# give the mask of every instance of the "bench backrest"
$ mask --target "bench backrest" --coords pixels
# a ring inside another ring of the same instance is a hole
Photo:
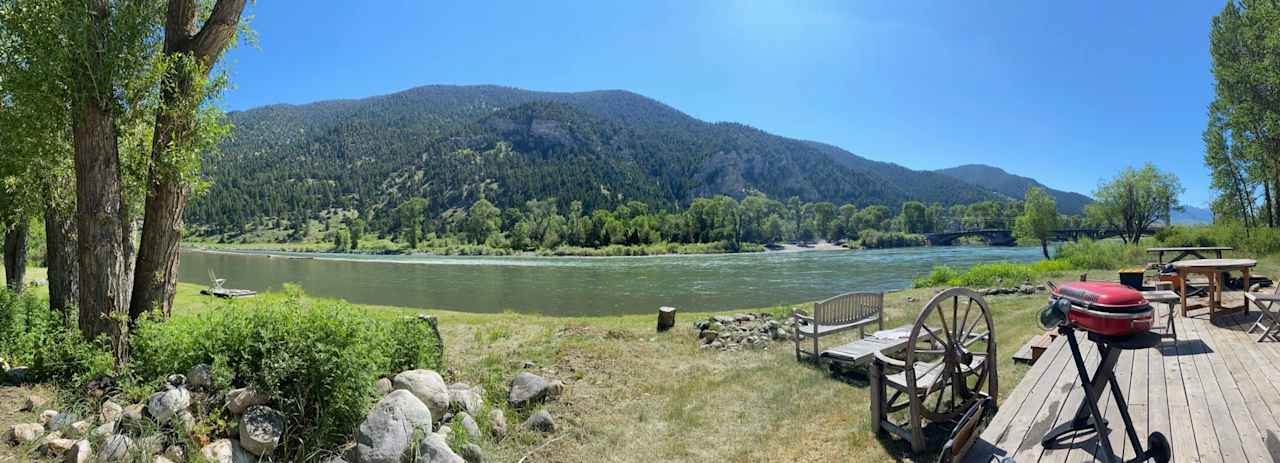
[[[874,320],[882,315],[883,305],[883,293],[876,293],[854,292],[836,296],[814,304],[814,320],[821,325],[847,324],[865,320]]]

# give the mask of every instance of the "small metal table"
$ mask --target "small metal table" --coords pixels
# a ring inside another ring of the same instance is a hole
[[[1252,259],[1193,259],[1170,263],[1178,273],[1183,317],[1189,309],[1198,307],[1189,307],[1187,303],[1186,290],[1186,282],[1189,275],[1193,273],[1206,275],[1209,282],[1208,295],[1208,306],[1210,310],[1210,317],[1222,309],[1222,290],[1225,283],[1222,276],[1225,272],[1240,271],[1243,276],[1243,287],[1248,289],[1251,269],[1257,265],[1257,261]],[[1243,308],[1247,314],[1248,310],[1247,303]]]

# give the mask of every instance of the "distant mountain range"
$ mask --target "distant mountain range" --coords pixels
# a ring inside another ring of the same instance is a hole
[[[1059,211],[1068,214],[1082,214],[1085,206],[1093,201],[1087,196],[1078,193],[1058,190],[1047,187],[1031,178],[1011,174],[1000,168],[981,164],[968,164],[955,167],[937,170],[933,172],[961,180],[972,185],[978,185],[1012,198],[1022,199],[1029,188],[1038,187],[1044,190],[1055,199]]]
[[[212,186],[188,207],[188,220],[197,225],[231,226],[269,217],[295,219],[338,208],[378,215],[414,197],[428,198],[430,212],[469,205],[482,195],[501,207],[518,206],[531,199],[558,197],[562,204],[581,200],[587,210],[640,200],[655,207],[680,207],[701,196],[722,194],[740,198],[755,190],[776,198],[896,207],[909,200],[951,205],[1006,198],[1021,198],[1027,187],[1040,183],[990,166],[970,165],[936,171],[918,171],[895,164],[870,160],[830,145],[774,135],[739,123],[701,121],[655,100],[622,90],[567,93],[531,91],[497,86],[424,86],[388,95],[352,100],[334,100],[301,105],[274,105],[228,114],[235,127],[232,139],[222,145],[222,154],[204,159],[204,170]],[[1064,213],[1079,213],[1089,200],[1085,195],[1048,189]]]

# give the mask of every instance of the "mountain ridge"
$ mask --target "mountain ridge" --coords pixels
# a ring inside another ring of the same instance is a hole
[[[1092,198],[1079,193],[1054,189],[1046,186],[1033,178],[1012,174],[999,167],[983,164],[972,163],[932,171],[937,173],[961,180],[967,183],[984,187],[1014,199],[1022,199],[1029,188],[1036,187],[1043,189],[1055,199],[1059,211],[1066,214],[1082,214],[1086,205],[1093,202]]]
[[[781,200],[793,196],[809,201],[898,206],[910,200],[950,205],[1002,198],[1000,193],[934,172],[912,170],[893,163],[870,160],[829,144],[780,136],[737,122],[704,122],[657,100],[630,91],[544,92],[492,85],[470,86],[428,85],[361,99],[327,100],[303,104],[276,104],[227,113],[234,126],[233,138],[222,145],[222,155],[205,159],[205,173],[213,185],[189,207],[188,219],[199,225],[235,225],[266,217],[299,217],[338,207],[379,215],[411,197],[429,197],[432,212],[466,206],[483,195],[506,208],[543,195],[560,198],[563,203],[579,199],[591,207],[610,207],[632,199],[663,207],[681,207],[696,197],[721,194],[740,198],[755,190]]]

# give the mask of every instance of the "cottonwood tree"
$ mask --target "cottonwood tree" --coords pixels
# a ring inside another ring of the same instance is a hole
[[[1093,193],[1095,202],[1086,207],[1086,213],[1092,222],[1105,225],[1120,231],[1122,240],[1128,243],[1138,243],[1142,234],[1147,231],[1158,221],[1168,221],[1171,211],[1181,209],[1176,200],[1184,189],[1175,175],[1159,171],[1149,163],[1137,170],[1127,166],[1114,178],[1101,184]]]
[[[1037,187],[1030,187],[1025,194],[1023,213],[1015,221],[1014,234],[1019,238],[1039,241],[1045,258],[1050,258],[1046,245],[1059,225],[1059,217],[1056,207],[1056,201],[1042,189]]]
[[[225,85],[225,74],[210,80],[210,72],[236,36],[246,0],[218,0],[200,25],[198,21],[199,6],[195,0],[169,0],[165,11],[163,55],[164,72],[151,147],[149,185],[146,197],[144,221],[129,313],[131,321],[150,309],[158,309],[166,317],[170,314],[176,287],[184,209],[198,171],[200,153],[214,148],[227,134],[228,128],[221,121],[221,112],[205,104],[211,95],[216,95]]]
[[[1211,172],[1211,186],[1220,194],[1212,204],[1216,218],[1234,219],[1246,224],[1265,223],[1271,227],[1280,226],[1280,3],[1265,1],[1229,1],[1211,22],[1210,49],[1215,87],[1215,100],[1210,104],[1208,122],[1204,137],[1205,161]],[[1256,192],[1260,189],[1262,198],[1259,205]]]

